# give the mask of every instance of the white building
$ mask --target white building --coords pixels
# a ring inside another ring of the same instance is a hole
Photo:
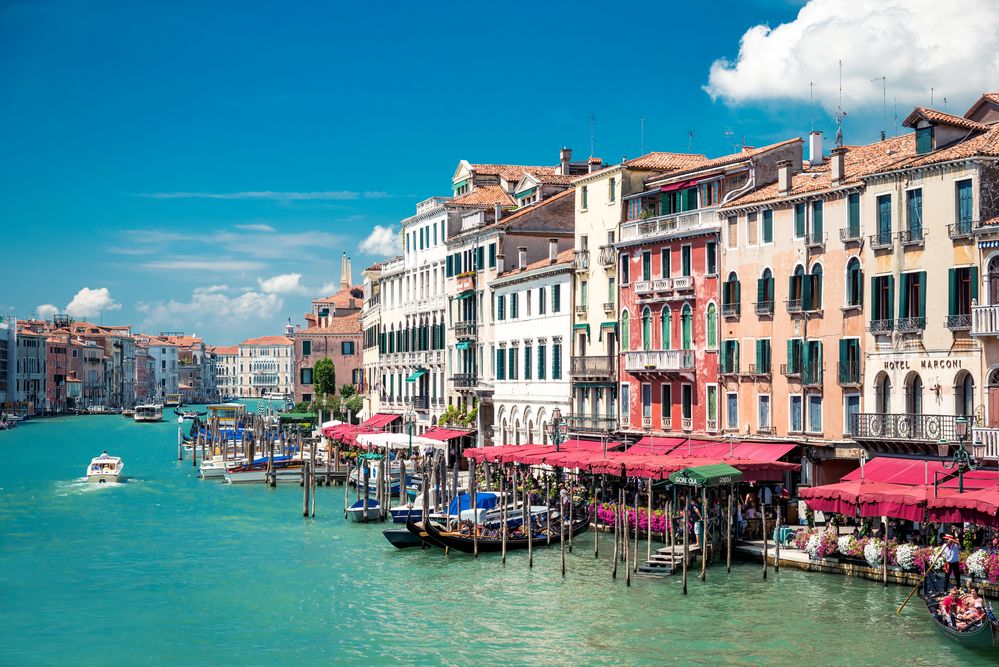
[[[215,358],[216,374],[215,380],[219,399],[239,396],[239,359],[240,355],[238,346],[216,346],[212,351]]]
[[[548,443],[547,426],[554,408],[558,407],[564,415],[570,412],[570,384],[567,366],[572,327],[571,299],[573,286],[574,252],[570,248],[559,253],[557,239],[551,239],[548,258],[504,272],[491,282],[491,297],[496,318],[494,326],[495,352],[490,364],[495,376],[493,398],[495,417],[493,438],[496,445]]]
[[[293,391],[292,371],[294,342],[286,336],[263,336],[243,341],[239,346],[238,397],[257,397],[265,395],[291,395]]]
[[[381,392],[380,347],[384,338],[381,334],[381,278],[382,264],[376,263],[363,271],[363,302],[360,320],[363,335],[362,356],[364,399],[361,418],[368,418],[381,410]]]
[[[174,344],[154,337],[150,337],[148,343],[149,354],[153,361],[154,379],[152,394],[153,398],[158,401],[163,401],[167,394],[179,393],[178,347]]]
[[[16,332],[16,318],[0,315],[0,407],[8,407],[12,408],[17,399],[17,355]]]

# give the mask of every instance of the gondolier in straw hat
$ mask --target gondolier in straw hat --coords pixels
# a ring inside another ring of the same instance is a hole
[[[949,589],[949,583],[951,575],[953,574],[956,586],[960,586],[960,549],[959,544],[955,536],[951,534],[944,534],[944,545],[942,551],[942,555],[945,565],[945,573],[944,590]]]

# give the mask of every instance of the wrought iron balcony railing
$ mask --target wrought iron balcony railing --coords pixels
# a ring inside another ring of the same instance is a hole
[[[613,417],[597,416],[577,416],[571,415],[567,417],[567,427],[570,433],[574,432],[593,433],[614,432],[617,428],[617,419]]]
[[[889,229],[870,236],[870,245],[873,250],[884,250],[889,249],[893,246],[894,238]]]
[[[695,355],[693,350],[649,350],[647,351],[631,351],[625,353],[625,368],[628,372],[637,373],[655,371],[693,371],[695,364]]]
[[[589,250],[576,250],[574,257],[574,269],[578,272],[589,272]]]
[[[971,314],[949,315],[945,321],[945,326],[952,331],[970,331],[972,327],[972,318]]]
[[[957,442],[954,415],[938,415],[895,413],[861,413],[853,415],[849,426],[851,437],[861,440],[872,440],[918,442],[936,445],[942,440]]]
[[[457,373],[451,376],[452,381],[455,387],[460,388],[469,388],[477,386],[477,374],[473,373]]]
[[[454,324],[453,328],[456,338],[461,339],[467,339],[476,338],[477,332],[478,322],[474,320],[458,321]]]
[[[772,316],[774,308],[774,302],[772,300],[768,301],[755,302],[755,311],[757,315],[762,316]]]
[[[786,308],[788,313],[794,314],[801,313],[803,309],[802,304],[803,303],[801,299],[787,299],[785,303],[786,303]]]
[[[973,230],[973,225],[971,220],[962,220],[948,225],[948,234],[949,238],[954,239],[968,238],[972,236]]]
[[[799,377],[801,374],[801,363],[797,364],[780,364],[780,374],[787,377]]]
[[[612,246],[606,245],[599,248],[598,261],[601,266],[605,268],[611,268],[616,265],[617,257],[617,250]]]
[[[739,317],[741,309],[739,303],[722,303],[722,315],[725,317]]]
[[[899,240],[903,247],[914,246],[920,246],[924,245],[924,235],[922,227],[914,227],[907,230],[903,230],[899,232]]]
[[[896,325],[896,329],[899,333],[910,334],[921,333],[925,328],[925,318],[921,317],[908,317],[897,320]]]
[[[890,334],[895,328],[895,321],[890,319],[878,319],[876,320],[871,320],[868,326],[868,331],[873,334]]]
[[[426,396],[417,396],[412,399],[413,408],[417,410],[427,410],[429,405],[429,398]]]
[[[854,226],[848,226],[840,229],[840,238],[844,243],[851,242],[859,242],[861,238],[861,234],[859,225]]]

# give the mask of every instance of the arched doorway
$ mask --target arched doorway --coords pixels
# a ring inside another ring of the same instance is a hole
[[[955,415],[973,416],[975,411],[974,390],[974,380],[971,374],[966,371],[959,373],[955,381],[954,391],[955,397]]]
[[[988,427],[999,427],[999,367],[991,369],[988,378]]]
[[[995,305],[999,304],[999,255],[996,255],[989,259],[988,268],[988,283],[989,305]]]
[[[877,414],[889,414],[891,411],[891,392],[892,390],[890,378],[887,373],[882,372],[876,379],[875,384],[875,390],[876,396],[875,407]]]
[[[913,415],[921,415],[923,411],[923,403],[922,399],[923,385],[921,378],[918,373],[912,372],[906,378],[906,400],[905,413]]]

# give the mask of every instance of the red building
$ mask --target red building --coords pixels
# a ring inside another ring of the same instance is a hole
[[[619,253],[619,321],[621,342],[620,375],[621,430],[639,433],[720,434],[721,395],[718,381],[720,366],[720,322],[724,304],[739,302],[738,295],[722,295],[720,242],[722,222],[716,210],[729,194],[742,193],[776,179],[778,161],[792,158],[797,145],[792,141],[703,161],[682,171],[647,177],[644,191],[626,198],[626,211],[616,246]]]

